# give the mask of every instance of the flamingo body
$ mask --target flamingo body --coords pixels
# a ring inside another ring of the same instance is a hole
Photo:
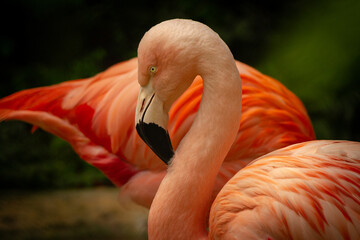
[[[355,142],[322,140],[299,143],[270,153],[257,159],[237,173],[224,187],[218,195],[213,204],[210,215],[210,235],[212,239],[360,239],[360,143]]]
[[[123,186],[122,191],[138,203],[149,207],[159,185],[166,172],[166,167],[152,151],[140,139],[136,133],[133,121],[139,87],[137,83],[138,73],[138,63],[136,58],[115,65],[91,78],[64,82],[56,85],[25,90],[16,93],[0,100],[0,120],[20,120],[30,123],[43,129],[68,141],[80,157],[103,172],[116,186]],[[233,144],[221,168],[214,190],[214,197],[227,180],[231,178],[237,171],[248,164],[251,160],[277,149],[296,143],[311,140],[315,138],[310,120],[302,103],[298,98],[279,82],[238,61],[236,65],[243,81],[243,102],[241,124]],[[192,84],[172,106],[169,113],[169,132],[175,149],[189,130],[194,120],[200,104],[203,88],[203,82],[201,77],[197,76]]]
[[[270,128],[264,133],[261,128],[263,121],[288,118],[288,114],[293,116],[295,109],[287,109],[287,113],[277,110],[268,112],[270,118],[258,118],[254,104],[259,98],[246,96],[249,85],[244,76],[239,77],[239,63],[235,61],[230,50],[222,39],[206,25],[190,20],[175,19],[163,22],[153,27],[145,34],[140,42],[138,50],[140,72],[138,81],[141,86],[135,116],[136,128],[140,136],[164,161],[169,163],[167,173],[160,185],[150,208],[148,222],[149,239],[266,239],[360,239],[360,143],[356,142],[326,140],[318,141],[313,140],[291,145],[266,154],[255,160],[239,171],[222,187],[214,201],[212,197],[213,190],[234,148],[239,141],[239,135],[252,130],[255,135],[259,134],[265,139],[273,134]],[[166,141],[158,141],[153,135],[166,139],[168,135],[166,129],[167,108],[182,92],[189,84],[189,76],[199,75],[203,76],[203,95],[197,114],[190,129],[182,139],[170,160],[165,154],[171,146]],[[254,142],[250,133],[246,138],[240,140],[246,144],[252,143],[246,151],[261,149],[264,142]],[[283,104],[283,99],[274,96],[273,92],[268,90],[264,99],[271,98],[271,103],[279,106]],[[299,130],[303,124],[299,121],[285,123],[287,129]],[[240,154],[246,150],[241,148],[234,152]],[[284,125],[280,124],[275,127],[281,129]],[[150,69],[162,69],[157,72]],[[275,143],[280,139],[274,137]],[[243,132],[239,133],[239,125]]]

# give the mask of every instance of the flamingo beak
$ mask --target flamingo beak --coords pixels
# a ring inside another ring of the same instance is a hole
[[[135,121],[136,129],[139,135],[143,140],[162,161],[168,164],[174,154],[173,148],[171,142],[167,129],[168,119],[168,113],[164,109],[164,105],[162,101],[157,97],[152,87],[151,80],[145,87],[141,87],[138,98],[135,116]]]

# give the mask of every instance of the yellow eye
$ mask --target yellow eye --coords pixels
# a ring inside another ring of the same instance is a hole
[[[155,72],[156,74],[157,68],[156,66],[155,66],[151,66],[149,69],[150,73],[154,74]]]

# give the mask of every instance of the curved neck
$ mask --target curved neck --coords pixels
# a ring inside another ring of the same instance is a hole
[[[226,46],[227,53],[221,53],[221,57],[207,59],[217,59],[203,64],[199,70],[204,82],[203,97],[195,120],[191,128],[178,147],[167,173],[161,184],[150,208],[148,224],[149,239],[202,239],[207,238],[207,220],[211,204],[213,186],[220,167],[235,138],[240,123],[241,105],[241,80],[232,55]]]

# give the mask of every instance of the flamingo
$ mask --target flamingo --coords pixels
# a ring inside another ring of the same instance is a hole
[[[241,116],[242,81],[232,54],[227,46],[216,33],[204,24],[190,20],[175,19],[163,22],[153,27],[143,36],[138,48],[139,75],[138,80],[140,87],[135,118],[136,129],[141,137],[160,158],[168,164],[167,173],[160,185],[150,208],[148,222],[148,239],[360,239],[360,143],[347,141],[319,140],[308,141],[292,145],[261,156],[236,173],[223,187],[213,202],[213,191],[219,171],[237,136],[239,127],[242,123]],[[203,96],[196,116],[190,129],[174,151],[171,142],[167,128],[168,122],[168,111],[173,102],[191,83],[198,74],[203,78]]]
[[[84,160],[102,171],[116,186],[121,187],[121,194],[144,206],[149,207],[161,181],[166,173],[166,166],[139,137],[136,132],[133,119],[135,112],[137,96],[139,91],[138,78],[138,59],[134,58],[115,65],[91,78],[68,81],[50,86],[24,90],[0,99],[0,120],[21,120],[34,125],[33,132],[39,127],[69,142],[77,154]],[[213,198],[226,182],[240,169],[256,158],[277,149],[296,143],[315,139],[314,133],[310,120],[302,103],[297,97],[279,82],[236,60],[236,66],[243,81],[242,115],[240,128],[236,132],[236,136],[220,170],[214,188]],[[203,81],[202,77],[194,75],[192,84],[170,107],[168,127],[173,147],[175,150],[192,125],[199,107],[203,88]]]

